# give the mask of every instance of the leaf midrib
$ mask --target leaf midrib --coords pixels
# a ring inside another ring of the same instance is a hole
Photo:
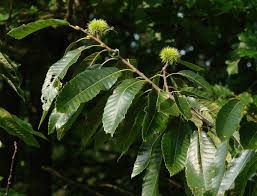
[[[118,107],[115,108],[117,108],[115,114],[115,121],[113,122],[116,122],[112,124],[112,129],[111,130],[115,129],[114,128],[114,126],[117,122],[117,118],[118,112],[120,107],[119,106],[121,101],[121,97],[122,97],[126,90],[135,84],[140,82],[144,82],[140,80],[138,81],[136,81],[131,84],[124,89],[120,95],[118,99],[118,105],[117,103]]]
[[[123,70],[119,70],[119,71],[114,72],[107,76],[106,76],[103,78],[99,80],[93,84],[89,86],[85,89],[74,96],[67,102],[62,104],[62,107],[59,108],[64,108],[64,110],[68,108],[67,107],[66,105],[73,101],[75,98],[79,97],[79,96],[90,88],[91,88],[95,86],[101,82],[107,79],[107,78],[112,76],[122,71]],[[100,92],[102,90],[101,88]]]

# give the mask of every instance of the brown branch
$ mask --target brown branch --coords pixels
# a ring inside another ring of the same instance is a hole
[[[153,88],[159,92],[162,90],[146,76],[133,65],[128,61],[122,57],[120,55],[119,57],[122,63],[126,65],[141,77],[147,82],[151,85],[152,85]],[[115,50],[111,48],[102,41],[97,37],[94,36],[90,34],[84,29],[78,26],[69,25],[73,28],[73,29],[81,31],[86,34],[92,39],[98,43],[104,48],[108,50],[110,52],[114,52]]]
[[[122,193],[129,196],[133,196],[134,195],[130,192],[119,187],[115,185],[109,184],[100,184],[99,187],[109,188],[114,190],[115,191]]]
[[[136,73],[143,79],[151,85],[157,92],[161,92],[163,90],[153,82],[146,76],[133,65],[127,60],[120,56],[119,57],[123,64],[127,65],[132,71]],[[106,44],[102,41],[101,41],[99,37],[96,37],[87,32],[86,30],[78,26],[70,25],[68,25],[72,28],[76,30],[80,31],[84,33],[90,38],[97,42],[98,43],[104,48],[108,50],[110,52],[115,52],[115,50],[111,48]],[[197,112],[193,110],[191,110],[193,114],[194,115],[195,115],[199,118],[204,122],[209,124],[211,127],[215,126],[211,123],[210,125],[210,122]],[[172,100],[174,100],[174,98],[170,92],[169,94],[169,98]],[[166,77],[166,74],[165,73],[165,77],[164,77],[167,83]],[[165,67],[165,71],[166,73],[166,68]],[[169,87],[168,86],[168,91],[169,91]],[[166,84],[165,84],[165,85],[169,86]],[[167,87],[165,87],[166,88],[167,90]],[[199,115],[196,115],[197,114]]]
[[[64,176],[59,172],[52,168],[43,166],[42,165],[42,169],[47,172],[56,177],[57,177],[63,181],[71,185],[75,186],[84,190],[93,195],[99,196],[103,196],[102,194],[97,192],[93,190],[87,186],[83,184],[81,184],[68,178]]]
[[[14,141],[14,149],[12,157],[10,169],[9,174],[7,185],[6,189],[5,196],[8,196],[11,183],[11,181],[13,173],[13,169],[16,155],[17,151],[18,148],[17,143],[18,142]]]
[[[167,75],[166,72],[167,66],[168,68],[168,63],[167,63],[163,66],[162,71],[163,74],[162,75],[164,83],[164,87],[167,93],[170,95],[169,88],[166,75]]]

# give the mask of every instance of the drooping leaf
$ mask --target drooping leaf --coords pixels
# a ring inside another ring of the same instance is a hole
[[[179,122],[179,124],[171,123],[168,127],[168,132],[163,135],[161,144],[163,157],[164,159],[165,165],[169,172],[171,177],[179,172],[185,167],[186,163],[187,152],[189,145],[190,141],[191,129],[187,123],[185,122]]]
[[[52,112],[49,118],[48,127],[48,134],[52,134],[56,129],[57,135],[57,139],[60,140],[62,139],[66,132],[71,127],[73,123],[77,118],[81,112],[84,106],[82,103],[82,105],[78,105],[77,109],[68,113],[58,112],[55,107],[55,109]]]
[[[122,81],[122,83],[114,90],[112,95],[108,99],[104,110],[102,123],[103,122],[104,131],[111,134],[112,137],[114,133],[120,122],[124,119],[127,112],[134,98],[143,86],[144,82],[140,80],[133,78],[135,79],[129,79]]]
[[[76,123],[73,127],[73,129],[79,131],[79,135],[81,136],[82,146],[82,147],[86,147],[92,142],[93,138],[93,137],[96,133],[102,126],[102,114],[108,97],[108,93],[107,95],[100,97],[98,101],[97,99],[95,106],[91,108],[92,107],[85,107],[84,114]]]
[[[106,68],[91,70],[86,70],[75,77],[64,86],[57,99],[56,103],[56,107],[58,111],[63,112],[70,112],[76,110],[78,104],[84,103],[92,99],[102,90],[106,90],[110,89],[117,80],[120,75],[120,71],[114,67],[104,67]]]
[[[148,165],[146,169],[146,172],[143,179],[142,192],[141,196],[158,196],[159,194],[159,176],[161,165],[162,159],[161,152],[160,141],[157,141],[153,147],[150,160]]]
[[[217,116],[216,123],[216,130],[217,134],[221,140],[226,140],[230,138],[237,129],[238,126],[241,120],[243,111],[244,109],[244,105],[238,100],[234,99],[230,101],[221,108]]]
[[[139,149],[137,157],[133,167],[133,172],[132,170],[131,178],[132,178],[138,175],[145,170],[145,169],[148,165],[150,161],[151,156],[154,144],[156,143],[157,139],[158,138],[155,138],[146,142],[143,142]]]
[[[67,21],[58,19],[48,19],[46,20],[40,20],[26,24],[24,24],[16,28],[15,28],[8,32],[8,35],[16,39],[21,39],[37,31],[47,27],[54,26],[59,26],[63,25],[66,26],[70,24]]]
[[[186,78],[197,85],[200,86],[206,90],[209,91],[211,90],[211,87],[209,83],[201,76],[200,75],[193,72],[189,70],[184,70],[174,73],[174,75],[180,75]]]
[[[142,112],[140,112],[137,116],[131,129],[128,137],[123,145],[122,150],[122,152],[119,158],[119,159],[125,154],[126,154],[130,147],[136,139],[140,134],[140,132],[142,128],[142,124],[144,117],[144,113]]]
[[[255,153],[253,157],[251,159],[246,165],[244,169],[240,172],[239,176],[236,178],[235,183],[235,188],[231,191],[232,193],[232,195],[239,196],[243,196],[245,192],[245,189],[250,178],[256,173],[257,169],[257,154]]]
[[[257,148],[257,123],[256,123],[252,121],[246,123],[241,126],[239,131],[240,133],[240,139],[241,143],[245,150],[246,149],[251,149],[256,150]]]
[[[199,71],[204,71],[204,68],[201,66],[188,62],[180,59],[178,62],[179,63],[180,63],[188,68],[198,72]]]
[[[210,191],[212,187],[211,186],[211,181],[214,176],[214,162],[216,150],[215,146],[211,140],[208,136],[206,132],[202,131],[198,131],[198,135],[196,131],[194,132],[191,138],[190,145],[187,153],[186,172],[186,176],[188,185],[193,193],[196,195],[200,195],[202,194]]]
[[[241,151],[240,155],[237,157],[232,159],[232,160],[229,164],[229,166],[223,177],[217,194],[220,195],[224,195],[226,191],[230,189],[232,185],[236,178],[239,174],[245,167],[246,165],[251,159],[254,155],[255,154],[254,151],[248,150],[243,150],[245,151]]]
[[[146,141],[151,138],[155,136],[154,135],[164,131],[168,123],[168,118],[170,117],[166,114],[160,111],[159,113],[158,111],[158,107],[159,103],[158,103],[160,94],[158,94],[154,91],[151,91],[148,95],[148,104],[145,109],[145,115],[143,123],[142,133],[142,137],[144,141]]]
[[[185,96],[183,95],[178,95],[177,93],[173,93],[175,102],[178,108],[181,113],[186,119],[190,119],[192,117],[192,113],[191,112],[190,107]]]
[[[15,136],[19,138],[23,141],[28,145],[36,147],[39,147],[39,145],[33,135],[35,135],[39,136],[43,138],[44,136],[38,132],[37,132],[33,130],[31,125],[15,116],[10,114],[9,112],[2,108],[0,108],[0,127],[4,129],[8,134]]]
[[[226,158],[228,150],[227,147],[228,145],[226,140],[225,142],[221,143],[217,146],[217,150],[215,155],[214,166],[215,175],[213,179],[212,180],[212,189],[213,195],[216,195],[218,191],[220,185],[225,172],[226,166]]]
[[[60,89],[62,85],[60,80],[62,80],[66,74],[70,66],[74,64],[78,59],[85,47],[81,47],[74,50],[70,51],[62,58],[52,65],[49,69],[46,75],[46,77],[44,83],[42,87],[42,91],[41,100],[43,104],[42,107],[44,111],[48,111],[53,101],[58,94]]]
[[[176,117],[180,115],[180,112],[175,102],[170,99],[166,101],[164,102],[166,103],[161,104],[160,109],[160,111],[158,111],[169,116],[171,116]]]
[[[2,77],[13,89],[23,100],[24,102],[25,96],[24,98],[24,93],[20,86],[21,84],[21,77],[18,71],[18,65],[10,60],[7,55],[1,52],[0,53],[0,78]]]

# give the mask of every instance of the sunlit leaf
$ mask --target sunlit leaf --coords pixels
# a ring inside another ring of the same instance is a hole
[[[59,95],[57,99],[56,104],[57,111],[64,112],[71,112],[77,109],[77,106],[82,103],[89,101],[99,94],[101,90],[106,90],[110,89],[117,80],[121,73],[117,68],[111,67],[108,67],[100,69],[86,70],[75,77],[64,86]]]
[[[136,79],[129,79],[122,81],[120,85],[114,90],[112,95],[108,99],[104,110],[102,123],[103,121],[104,132],[109,133],[113,136],[114,133],[120,122],[124,119],[127,112],[127,111],[132,103],[133,99],[143,86],[144,82],[140,80]]]
[[[244,109],[244,105],[238,100],[234,99],[230,101],[222,107],[217,116],[216,123],[216,131],[218,136],[223,140],[229,139],[237,129],[238,126],[241,120],[243,111]]]
[[[70,24],[67,21],[58,19],[48,19],[46,20],[40,20],[26,24],[24,24],[16,28],[15,28],[8,32],[8,35],[16,39],[21,39],[37,31],[50,26],[59,26],[63,25],[66,26]]]

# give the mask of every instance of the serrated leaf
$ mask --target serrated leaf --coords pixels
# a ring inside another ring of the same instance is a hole
[[[232,192],[231,195],[239,196],[243,196],[244,195],[247,184],[252,176],[256,173],[257,169],[257,154],[255,153],[253,157],[251,159],[246,165],[244,169],[240,172],[239,176],[236,178],[235,183],[235,188],[230,192]]]
[[[42,91],[41,100],[43,104],[42,107],[44,111],[48,111],[53,101],[56,97],[57,96],[62,85],[60,80],[62,80],[66,74],[70,66],[74,64],[78,59],[85,47],[81,47],[74,50],[70,51],[59,60],[50,67],[46,75],[46,77],[44,83],[42,87]]]
[[[217,116],[216,123],[216,130],[217,134],[221,140],[226,140],[230,138],[237,129],[238,126],[241,120],[243,111],[244,109],[244,105],[238,100],[234,99],[230,101],[221,108]]]
[[[24,93],[20,86],[21,84],[21,77],[18,71],[18,69],[19,65],[18,65],[9,59],[9,57],[5,54],[1,52],[0,53],[0,75],[13,89],[22,99],[23,101],[25,100]]]
[[[198,131],[198,135],[196,131],[194,132],[191,138],[190,145],[188,149],[187,155],[186,170],[186,176],[188,184],[190,188],[195,195],[200,195],[207,192],[211,190],[211,181],[214,176],[214,162],[216,150],[215,146],[211,140],[208,136],[206,132],[202,131]]]
[[[153,139],[146,142],[143,142],[139,149],[137,157],[133,167],[133,172],[132,170],[131,178],[132,178],[138,175],[145,170],[145,169],[148,165],[150,161],[151,156],[153,148],[154,145],[157,140],[156,138]]]
[[[185,96],[183,95],[179,95],[176,93],[172,94],[174,95],[174,99],[177,106],[182,115],[187,119],[190,119],[192,117],[192,113],[191,112],[190,107]]]
[[[133,100],[136,95],[141,89],[145,83],[141,80],[139,80],[134,78],[132,79],[128,79],[121,82],[113,92],[113,93],[109,98],[104,109],[103,117],[102,121],[105,133],[110,133],[112,137],[114,133],[120,122],[124,119],[127,112]]]
[[[192,71],[188,70],[183,70],[175,73],[173,74],[175,75],[180,75],[187,78],[187,79],[196,84],[199,86],[200,86],[208,91],[212,90],[210,85],[203,77],[198,74],[197,74]]]
[[[142,123],[144,118],[144,114],[143,112],[139,112],[139,114],[137,116],[131,129],[129,135],[126,140],[124,144],[123,143],[122,152],[118,160],[125,154],[126,154],[130,147],[136,139],[140,134],[140,132],[142,128]]]
[[[257,148],[257,123],[256,123],[252,121],[246,123],[241,126],[239,131],[240,133],[240,139],[241,143],[245,150],[246,149],[251,149],[256,150]]]
[[[159,98],[160,94],[158,92],[158,95],[155,91],[151,91],[148,95],[148,104],[146,108],[145,109],[145,115],[143,123],[142,133],[142,137],[144,141],[148,141],[147,140],[152,138],[156,134],[160,133],[165,130],[166,126],[167,128],[168,120],[169,116],[166,114],[162,112],[158,112],[159,100],[160,102]]]
[[[99,94],[101,90],[106,90],[110,89],[117,80],[121,73],[117,68],[113,67],[105,67],[105,68],[93,70],[86,70],[75,77],[64,86],[59,95],[56,102],[56,107],[58,111],[63,112],[70,112],[76,110],[78,104],[84,103],[92,99]]]
[[[33,135],[35,135],[45,139],[45,138],[41,133],[34,131],[31,125],[25,121],[22,120],[15,116],[10,114],[9,112],[2,108],[0,108],[0,127],[4,129],[8,134],[15,136],[19,138],[23,141],[28,145],[36,147],[39,147],[39,145]]]
[[[161,152],[160,141],[157,141],[153,147],[150,160],[148,165],[146,169],[146,172],[143,179],[142,192],[141,196],[158,196],[159,194],[159,176],[161,165],[162,159]]]
[[[217,150],[215,156],[214,165],[214,169],[215,175],[213,179],[212,180],[212,189],[213,195],[216,195],[218,191],[220,185],[225,172],[226,166],[226,158],[228,150],[227,147],[228,145],[226,141],[222,143],[221,143],[217,146]]]
[[[96,53],[93,53],[88,56],[82,60],[82,61],[77,67],[73,75],[75,76],[76,75],[82,72],[86,69],[92,68],[94,67],[90,65],[93,65],[98,58],[99,56],[99,52],[94,52]],[[101,66],[98,67],[101,68]]]
[[[161,104],[159,112],[160,112],[169,116],[176,117],[178,117],[180,114],[180,112],[175,102],[170,99]]]
[[[170,174],[170,176],[172,176],[176,174],[182,170],[185,166],[186,162],[187,152],[190,142],[191,129],[187,123],[185,122],[179,122],[179,124],[175,125],[176,124],[172,124],[167,128],[169,131],[163,135],[161,144],[163,157],[164,159],[165,165],[168,170]]]
[[[54,26],[58,26],[65,25],[65,26],[69,25],[69,22],[64,20],[56,19],[49,19],[45,20],[40,20],[26,24],[24,24],[18,27],[13,29],[7,33],[10,36],[16,39],[21,39],[37,31],[47,27]]]
[[[76,110],[72,111],[69,113],[58,112],[55,107],[51,114],[49,118],[48,127],[48,134],[52,134],[56,129],[57,135],[57,139],[60,140],[61,140],[67,131],[67,130],[71,128],[72,125],[82,111],[84,104],[80,104],[82,105],[78,105],[78,107]]]
[[[236,178],[239,174],[245,167],[246,165],[251,159],[254,155],[254,151],[248,150],[243,150],[245,151],[241,151],[241,153],[237,158],[233,158],[231,162],[230,161],[229,166],[223,177],[217,194],[220,195],[224,195],[227,190],[230,189],[231,186],[234,182]]]
[[[197,71],[204,71],[204,68],[201,66],[188,62],[180,59],[178,62],[179,63],[180,63],[190,69]]]

